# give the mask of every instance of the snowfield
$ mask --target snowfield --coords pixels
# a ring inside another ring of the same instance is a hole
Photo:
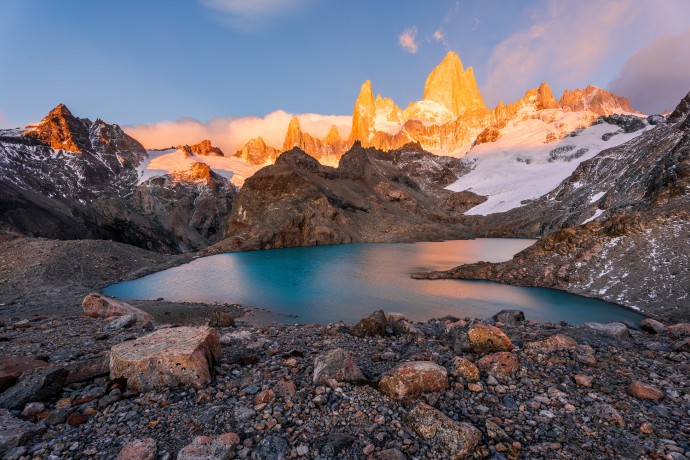
[[[171,173],[177,171],[186,171],[191,164],[198,162],[206,164],[216,173],[226,178],[237,187],[241,187],[245,179],[251,176],[262,167],[251,165],[236,157],[203,156],[198,155],[186,157],[183,151],[175,149],[168,149],[166,150],[147,150],[148,158],[137,168],[139,177],[138,184],[140,184],[151,178]]]
[[[618,126],[604,123],[589,126],[597,116],[590,112],[564,112],[559,109],[544,110],[537,112],[532,108],[525,108],[518,112],[515,121],[509,121],[504,129],[500,130],[502,137],[496,142],[482,144],[471,149],[463,158],[474,165],[473,170],[448,187],[452,192],[468,190],[488,198],[485,202],[467,211],[467,215],[485,215],[506,211],[521,206],[522,201],[536,199],[556,188],[563,180],[570,176],[581,162],[592,158],[605,149],[620,145],[655,127],[647,124],[644,128],[632,133],[625,133]],[[602,136],[608,133],[617,133],[606,141],[602,140]],[[545,144],[547,137],[554,140]]]

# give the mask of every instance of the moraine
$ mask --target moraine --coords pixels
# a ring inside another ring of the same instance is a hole
[[[520,309],[531,319],[554,322],[563,321],[576,325],[589,321],[601,322],[627,320],[641,321],[641,315],[610,303],[549,289],[517,287],[482,281],[440,280],[431,282],[410,279],[412,273],[431,270],[445,270],[460,264],[480,261],[503,262],[535,242],[529,239],[486,239],[404,244],[357,244],[302,247],[251,252],[221,254],[204,258],[132,281],[115,284],[103,290],[105,295],[126,299],[146,299],[163,297],[168,301],[233,302],[247,306],[264,308],[284,316],[296,315],[300,323],[354,322],[378,309],[400,312],[416,321],[449,315],[460,317],[487,317],[502,309]]]

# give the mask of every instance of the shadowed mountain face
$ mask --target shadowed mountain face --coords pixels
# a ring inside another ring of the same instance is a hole
[[[360,242],[397,242],[470,237],[467,232],[455,225],[460,215],[457,209],[482,201],[482,198],[468,192],[459,194],[442,189],[469,168],[465,163],[455,158],[437,156],[424,151],[418,144],[409,144],[400,149],[386,152],[371,148],[365,149],[358,142],[343,155],[337,168],[325,166],[296,147],[280,155],[275,164],[264,168],[248,179],[234,201],[224,240],[210,249],[214,251],[252,250],[324,244]]]
[[[147,152],[140,143],[123,132],[119,126],[75,117],[64,105],[60,105],[38,124],[22,129],[0,131],[0,230],[32,236],[60,239],[108,239],[162,252],[174,253],[202,248],[216,241],[222,233],[234,191],[226,180],[206,171],[207,180],[200,180],[194,171],[175,178],[160,178],[169,182],[168,187],[158,187],[152,181],[139,185],[137,168],[147,159]],[[169,219],[169,214],[186,216],[182,220]],[[145,209],[143,196],[150,197],[146,204],[156,203]],[[186,196],[185,200],[169,200],[175,196]],[[208,144],[209,152],[214,149]],[[204,210],[197,212],[197,206]]]
[[[690,303],[687,293],[690,288],[690,249],[687,244],[690,234],[690,92],[664,123],[624,144],[604,151],[590,160],[581,163],[570,177],[538,201],[506,213],[490,215],[483,219],[483,228],[501,228],[501,222],[513,222],[514,228],[539,228],[544,235],[535,245],[518,254],[510,261],[498,264],[482,263],[460,266],[448,271],[416,274],[417,278],[432,279],[445,278],[484,279],[519,285],[551,287],[612,301],[658,315],[684,317],[690,314]]]

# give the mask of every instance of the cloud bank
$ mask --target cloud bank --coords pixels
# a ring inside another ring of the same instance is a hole
[[[578,81],[585,82],[607,56],[611,39],[617,37],[620,30],[639,16],[642,10],[630,0],[620,0],[608,2],[579,4],[576,9],[566,2],[550,2],[550,8],[535,13],[533,23],[524,29],[508,37],[495,47],[489,60],[487,81],[481,91],[486,100],[493,105],[503,98],[506,103],[521,97],[526,89],[531,88],[541,76],[547,75],[551,84],[567,84]]]
[[[678,35],[667,33],[654,39],[650,45],[634,53],[621,67],[617,75],[609,84],[607,89],[618,95],[622,95],[628,98],[634,108],[648,114],[660,113],[667,109],[672,111],[683,97],[690,91],[690,27],[684,32]]]
[[[265,143],[277,149],[281,149],[292,115],[280,110],[271,113],[262,118],[258,117],[216,117],[205,123],[186,117],[176,121],[163,121],[152,124],[140,124],[135,126],[123,127],[125,132],[139,141],[148,149],[157,149],[184,144],[195,144],[208,138],[213,145],[221,148],[226,156],[231,156],[251,139],[261,136]],[[302,131],[319,138],[325,137],[335,123],[342,139],[347,139],[351,130],[352,116],[347,116],[308,114],[297,115]]]
[[[404,51],[414,54],[418,51],[418,46],[415,40],[418,31],[416,26],[411,28],[405,29],[403,33],[398,37],[400,46],[402,47]]]

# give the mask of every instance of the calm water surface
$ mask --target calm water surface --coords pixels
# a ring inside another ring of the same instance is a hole
[[[517,287],[484,281],[444,280],[414,280],[409,277],[413,272],[450,269],[460,264],[481,261],[498,262],[507,260],[536,241],[529,239],[477,239],[468,240],[406,244],[352,244],[306,247],[217,255],[196,260],[190,263],[132,281],[123,282],[104,289],[103,294],[123,299],[146,299],[162,297],[172,301],[225,302],[263,308],[285,315],[297,315],[296,322],[305,323],[354,322],[378,309],[403,313],[415,321],[448,315],[486,317],[506,308],[524,310],[527,319],[556,322],[562,320],[572,324],[581,324],[588,321],[602,322],[627,319],[639,322],[643,316],[610,303],[582,297],[550,289]]]

